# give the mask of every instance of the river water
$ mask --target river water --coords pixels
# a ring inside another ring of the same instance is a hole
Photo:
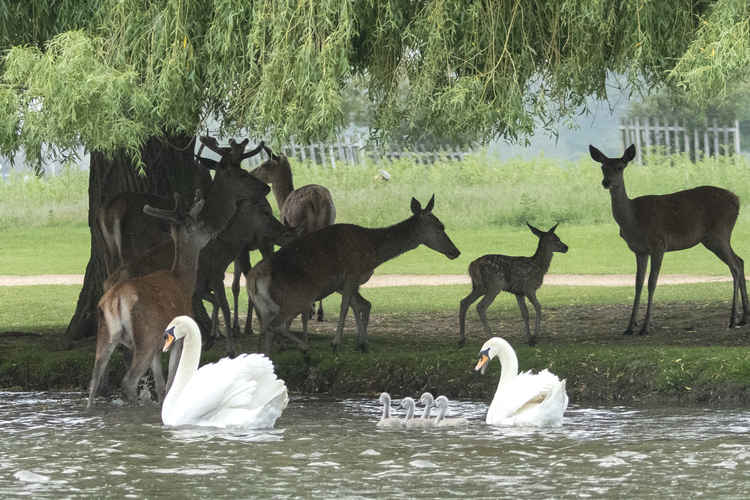
[[[482,423],[487,406],[484,402],[451,401],[450,415],[470,418],[470,426],[461,430],[380,430],[375,427],[381,409],[374,399],[332,400],[294,397],[272,431],[228,431],[200,428],[163,428],[157,406],[128,407],[100,400],[93,412],[84,411],[85,397],[78,393],[0,393],[0,498],[22,497],[43,498],[431,498],[475,497],[482,498],[663,498],[667,497],[750,498],[750,409],[661,408],[570,408],[560,429],[493,428]]]

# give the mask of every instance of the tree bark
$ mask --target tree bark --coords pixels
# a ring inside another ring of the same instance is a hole
[[[66,337],[70,341],[96,335],[97,326],[97,305],[102,293],[102,283],[106,277],[104,240],[96,220],[98,210],[112,197],[123,192],[144,192],[170,197],[175,191],[192,199],[195,187],[206,188],[210,179],[208,172],[194,164],[194,154],[195,136],[151,137],[141,149],[145,175],[140,175],[124,149],[110,156],[97,152],[91,152],[89,175],[89,207],[88,220],[91,236],[91,251],[76,309],[66,331]]]

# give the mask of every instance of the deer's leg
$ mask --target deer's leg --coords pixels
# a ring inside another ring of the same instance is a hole
[[[227,353],[232,356],[234,355],[235,351],[232,338],[231,321],[229,306],[224,287],[223,280],[217,280],[214,287],[214,292],[216,296],[218,307],[221,311],[224,317],[225,323],[225,328],[227,347]],[[217,321],[214,325],[218,330],[218,313],[216,316]],[[216,306],[214,312],[216,313]]]
[[[354,290],[353,291],[351,285],[349,285],[344,287],[342,291],[340,292],[342,297],[341,300],[340,315],[338,320],[336,333],[332,345],[333,351],[336,352],[342,341],[344,324]]]
[[[214,336],[213,319],[209,317],[207,312],[203,304],[203,299],[214,305],[214,312],[216,307],[213,295],[209,292],[202,296],[195,293],[192,300],[193,312],[193,317],[198,324],[201,331],[203,342],[204,340],[204,349],[207,350],[213,346],[214,340]],[[205,333],[208,329],[208,334]]]
[[[515,294],[516,299],[524,322],[524,326],[526,335],[529,345],[535,345],[535,340],[530,333],[529,320],[529,316],[527,307],[525,301],[525,296],[522,294]]]
[[[743,315],[737,325],[740,326],[746,325],[750,319],[750,307],[748,300],[744,267],[744,260],[732,251],[732,253],[737,263],[738,284],[739,284],[743,310]]]
[[[486,312],[488,308],[492,303],[500,291],[500,289],[494,286],[491,288],[487,288],[483,298],[481,299],[476,308],[479,315],[480,320],[484,327],[487,336],[491,336],[491,332],[486,315]]]
[[[466,341],[465,332],[465,322],[467,310],[484,292],[472,282],[472,290],[465,298],[460,301],[459,314],[459,334],[460,338],[458,343],[459,347],[464,346]]]
[[[627,327],[623,334],[624,335],[632,335],[636,322],[637,313],[645,275],[646,268],[648,261],[648,254],[636,253],[636,264],[637,264],[635,280],[635,294],[629,322]]]
[[[158,352],[153,358],[151,365],[151,369],[154,380],[154,384],[156,396],[159,403],[163,401],[165,394],[165,388],[166,386],[163,373],[161,362],[161,357]]]
[[[352,295],[352,299],[351,303],[357,325],[357,348],[363,352],[368,352],[368,346],[367,329],[369,321],[369,317],[371,308],[371,303],[363,297],[357,291]]]
[[[234,259],[233,279],[231,287],[233,299],[233,314],[231,327],[233,335],[239,335],[238,308],[240,289],[240,278],[242,274],[242,271],[239,267],[239,259]]]
[[[98,338],[97,342],[96,355],[89,388],[89,396],[87,404],[87,409],[91,407],[101,382],[101,379],[105,372],[107,365],[114,350],[117,345],[117,342],[106,342],[102,340],[101,343]],[[99,328],[106,328],[103,324]],[[101,332],[104,334],[109,335],[105,332]],[[101,333],[97,336],[100,337]]]
[[[534,291],[528,295],[529,300],[532,304],[534,306],[536,315],[535,318],[535,327],[534,336],[530,339],[530,345],[535,345],[537,340],[541,334],[541,326],[542,314],[541,305],[536,296]],[[532,339],[534,343],[531,343]]]
[[[137,385],[139,381],[149,368],[153,358],[142,353],[134,353],[131,365],[122,380],[122,389],[128,402],[133,402],[137,401]]]
[[[737,325],[736,320],[737,303],[738,296],[741,292],[743,309],[743,316],[741,320],[741,324],[745,324],[747,313],[747,295],[744,274],[744,261],[735,254],[731,248],[728,239],[719,240],[711,238],[707,238],[701,243],[709,250],[713,253],[728,266],[733,279],[733,290],[732,303],[730,315],[729,328],[733,328]]]
[[[643,325],[638,335],[644,335],[648,334],[652,309],[653,297],[656,287],[663,257],[663,252],[656,252],[651,254],[651,260],[648,284],[648,297],[646,314]]]
[[[322,298],[318,303],[317,317],[317,321],[322,322],[324,319],[324,314],[322,302]]]

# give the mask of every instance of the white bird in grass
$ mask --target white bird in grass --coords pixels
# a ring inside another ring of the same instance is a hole
[[[404,426],[404,420],[399,418],[390,416],[391,406],[391,399],[390,394],[386,392],[382,392],[379,398],[379,402],[384,405],[381,418],[376,425],[377,427],[386,428],[400,428]]]
[[[484,374],[489,361],[497,356],[501,366],[501,375],[497,388],[486,417],[486,423],[490,425],[507,426],[515,425],[526,426],[561,426],[563,416],[568,404],[568,397],[565,389],[566,381],[560,379],[546,369],[536,374],[529,371],[518,373],[518,361],[515,352],[509,343],[500,337],[492,337],[482,346],[479,360],[474,369]]]
[[[458,417],[446,418],[445,416],[447,412],[449,404],[449,400],[446,396],[443,395],[436,397],[435,404],[438,410],[438,414],[433,421],[433,426],[438,427],[466,427],[469,423],[467,419],[462,417]]]
[[[164,400],[161,413],[164,425],[192,425],[222,427],[272,428],[289,402],[286,384],[275,376],[272,361],[262,354],[243,354],[233,359],[223,358],[216,362],[198,368],[201,352],[201,338],[198,326],[193,319],[187,316],[178,316],[171,321],[164,333],[165,340],[164,349],[165,353],[175,341],[184,337],[182,352],[173,383]]]

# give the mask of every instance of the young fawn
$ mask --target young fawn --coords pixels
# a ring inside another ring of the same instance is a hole
[[[540,328],[541,314],[541,306],[536,297],[536,290],[542,285],[544,276],[548,270],[554,252],[566,253],[569,247],[562,242],[554,232],[557,224],[545,233],[527,223],[530,229],[539,239],[536,251],[532,257],[511,256],[492,254],[483,255],[470,263],[468,271],[472,281],[472,290],[460,303],[459,317],[460,331],[459,347],[465,345],[465,322],[466,312],[470,305],[483,296],[476,308],[488,337],[492,335],[486,317],[486,311],[500,291],[507,291],[515,295],[525,324],[525,331],[530,345],[535,345]],[[528,312],[524,298],[529,298],[536,311],[534,336],[530,334]]]

